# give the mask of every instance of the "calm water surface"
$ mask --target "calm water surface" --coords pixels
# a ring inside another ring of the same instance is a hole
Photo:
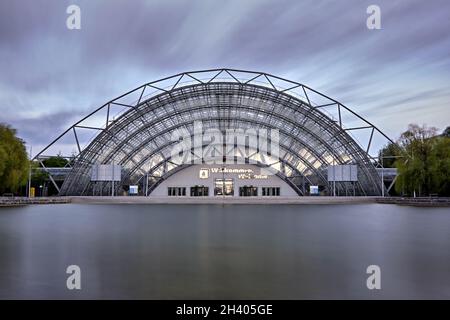
[[[236,299],[396,298],[450,298],[450,208],[420,208],[375,204],[353,205],[97,205],[63,204],[59,205],[42,205],[12,208],[0,208],[0,298],[45,298]],[[66,267],[73,264],[81,267],[82,290],[66,290]],[[372,264],[381,266],[381,290],[368,290],[366,286],[366,267]]]

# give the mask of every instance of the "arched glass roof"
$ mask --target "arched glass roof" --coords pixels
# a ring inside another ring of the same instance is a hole
[[[276,129],[279,133],[279,156],[270,163],[259,163],[256,150],[249,159],[272,169],[301,195],[305,184],[328,186],[326,171],[328,166],[336,164],[354,164],[358,166],[358,181],[355,192],[360,195],[381,195],[381,185],[369,151],[375,136],[390,140],[380,130],[344,105],[301,84],[263,73],[229,69],[219,69],[184,73],[146,84],[107,103],[76,123],[36,156],[42,158],[52,145],[57,144],[65,135],[73,135],[77,151],[71,162],[72,169],[61,187],[60,195],[91,195],[94,186],[90,179],[90,172],[92,164],[119,164],[123,167],[122,181],[116,185],[118,191],[123,185],[141,183],[144,178],[148,180],[150,192],[165,179],[190,164],[178,163],[172,159],[171,152],[176,142],[171,138],[178,129],[194,136],[194,123],[201,121],[204,130],[217,129],[224,133],[228,130],[264,129],[271,130]],[[81,148],[80,130],[95,130],[95,136]],[[353,131],[366,131],[368,139],[364,145],[352,136]],[[101,121],[99,125],[85,124],[96,117]],[[115,117],[111,116],[113,108],[123,108]],[[337,188],[347,188],[344,184],[337,183]],[[99,117],[100,112],[106,112],[105,118]]]

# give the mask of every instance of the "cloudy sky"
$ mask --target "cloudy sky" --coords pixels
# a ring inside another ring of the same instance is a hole
[[[12,124],[27,143],[38,149],[46,144],[83,115],[113,98],[146,82],[184,71],[224,67],[263,71],[306,84],[342,102],[372,122],[394,139],[412,123],[424,123],[443,129],[450,124],[450,0],[369,0],[324,1],[308,0],[146,0],[115,1],[111,0],[0,0],[0,121]],[[381,30],[369,30],[366,26],[366,9],[371,3],[381,7]],[[71,3],[81,7],[81,30],[66,29],[67,8]]]

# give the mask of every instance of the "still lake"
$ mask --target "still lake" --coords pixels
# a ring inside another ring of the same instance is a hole
[[[0,298],[92,299],[276,299],[361,298],[365,299],[394,298],[450,298],[450,208],[425,208],[377,204],[330,205],[210,205],[205,204],[151,205],[60,204],[0,208]],[[77,264],[81,269],[81,290],[68,290],[66,286],[66,267]],[[368,265],[378,265],[381,269],[381,290],[368,290],[366,284]]]

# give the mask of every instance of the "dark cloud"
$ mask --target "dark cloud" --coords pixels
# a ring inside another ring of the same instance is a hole
[[[54,112],[50,114],[44,114],[33,117],[16,117],[8,118],[8,123],[9,123],[18,130],[18,137],[25,138],[28,143],[34,145],[49,142],[49,138],[55,138],[76,121],[84,114],[71,111],[62,111],[60,112]]]
[[[345,1],[249,0],[208,1],[204,0],[157,0],[151,1],[75,0],[71,1],[49,0],[2,0],[0,6],[0,121],[8,121],[17,127],[23,138],[34,144],[44,144],[73,120],[97,106],[145,82],[183,71],[207,68],[226,67],[265,71],[310,85],[343,102],[379,125],[394,137],[410,122],[427,122],[444,128],[446,120],[440,115],[448,109],[450,74],[450,2],[445,0],[424,1],[420,0],[376,1],[382,10],[382,30],[371,31],[366,28],[366,9],[373,1],[349,0]],[[81,6],[82,30],[70,31],[65,27],[66,9],[71,3]],[[33,128],[37,124],[46,123],[42,130]],[[430,112],[424,112],[425,107],[431,108]]]

